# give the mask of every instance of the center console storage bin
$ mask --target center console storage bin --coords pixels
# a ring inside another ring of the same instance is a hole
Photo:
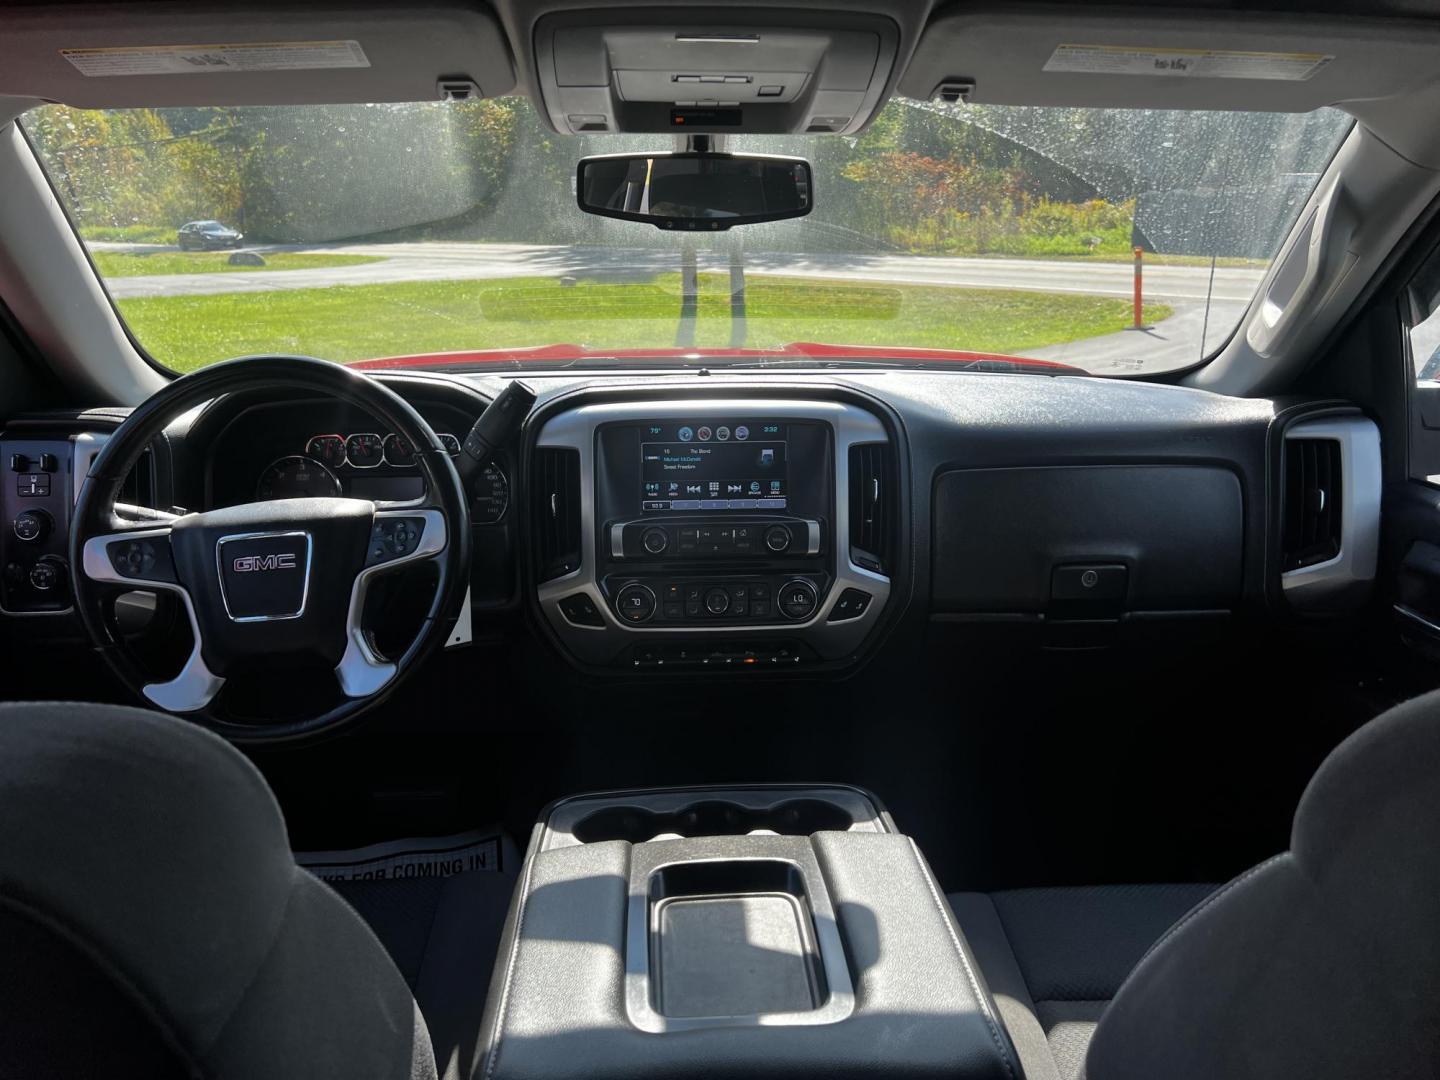
[[[535,831],[496,966],[486,1017],[483,1072],[488,1080],[741,1078],[886,1077],[1017,1077],[1014,1054],[949,908],[914,843],[853,789],[811,789],[810,796],[824,802],[828,790],[849,805],[852,829],[787,836],[768,831],[631,841],[617,838],[576,843],[574,824],[612,802],[635,810],[645,799],[627,796],[592,799],[567,819],[563,802]],[[796,791],[747,789],[740,802],[794,802]],[[737,792],[665,793],[683,802],[726,801]]]

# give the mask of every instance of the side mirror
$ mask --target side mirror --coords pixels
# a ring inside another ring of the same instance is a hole
[[[657,153],[596,156],[580,160],[577,175],[577,199],[580,209],[591,214],[650,223],[661,229],[684,231],[722,231],[734,226],[801,217],[812,209],[813,179],[809,162],[799,158],[753,154],[687,153]]]

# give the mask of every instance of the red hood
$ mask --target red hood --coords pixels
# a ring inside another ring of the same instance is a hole
[[[770,349],[722,348],[677,348],[591,349],[572,344],[553,344],[544,346],[414,354],[352,362],[349,366],[364,369],[390,369],[414,367],[471,366],[495,363],[545,363],[578,361],[590,358],[619,359],[692,359],[715,358],[734,359],[757,358],[798,359],[876,359],[932,361],[947,363],[982,362],[988,361],[1011,364],[1041,371],[1084,374],[1083,369],[1068,364],[996,353],[962,350],[848,345],[796,342]]]

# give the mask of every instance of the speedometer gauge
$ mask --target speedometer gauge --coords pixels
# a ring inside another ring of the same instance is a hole
[[[342,493],[341,483],[334,473],[319,462],[303,455],[292,455],[275,460],[262,472],[257,483],[256,498],[260,500],[270,500],[312,497],[339,497]]]
[[[473,484],[472,521],[481,524],[493,524],[499,522],[507,511],[510,495],[508,477],[496,463],[490,462]]]

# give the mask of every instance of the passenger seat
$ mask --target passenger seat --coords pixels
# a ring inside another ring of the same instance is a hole
[[[951,902],[999,1007],[1029,1080],[1313,1080],[1435,1080],[1440,1053],[1440,690],[1388,710],[1353,734],[1331,753],[1310,782],[1296,809],[1289,848],[1223,886],[1125,886],[955,895]]]
[[[1218,888],[1210,884],[1150,884],[1063,888],[1036,888],[992,893],[956,893],[948,898],[987,982],[1024,1067],[1027,1080],[1075,1080],[1082,1075],[1087,1047],[1102,1012],[1141,957],[1172,925]]]

